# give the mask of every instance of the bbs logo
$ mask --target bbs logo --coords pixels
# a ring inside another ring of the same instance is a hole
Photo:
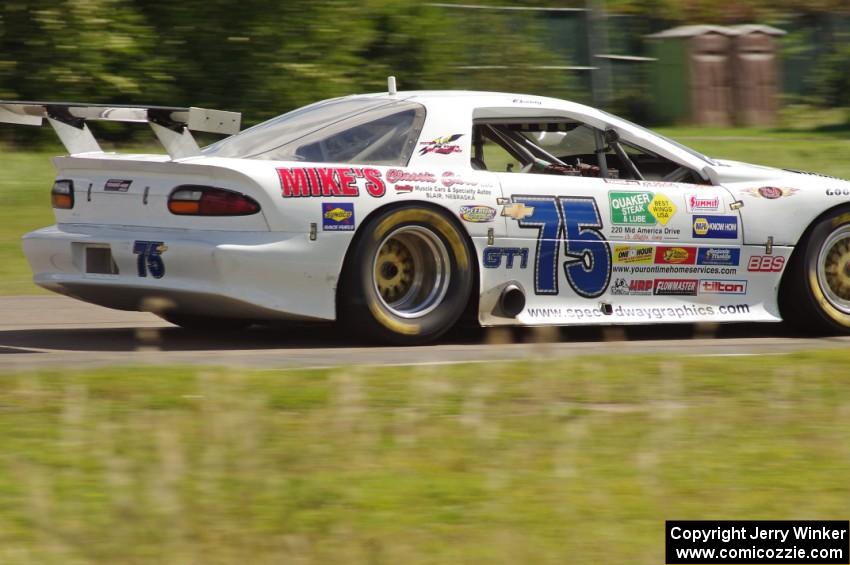
[[[758,255],[750,257],[747,269],[750,272],[779,272],[783,270],[785,263],[785,257],[781,256]]]

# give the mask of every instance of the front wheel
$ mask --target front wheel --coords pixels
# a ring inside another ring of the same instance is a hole
[[[787,273],[780,297],[783,317],[796,325],[822,333],[850,333],[850,213],[846,210],[836,210],[820,220],[801,244]]]
[[[381,213],[364,227],[364,231],[346,265],[340,296],[340,313],[343,320],[354,332],[380,341],[403,345],[419,344],[436,339],[454,325],[467,306],[473,287],[473,255],[466,238],[448,217],[433,209],[413,206],[406,206]]]

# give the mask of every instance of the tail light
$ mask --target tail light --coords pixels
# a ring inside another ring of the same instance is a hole
[[[251,215],[260,211],[260,206],[255,200],[243,194],[234,191],[218,188],[199,186],[180,186],[173,190],[168,201],[168,209],[175,215],[228,216]]]
[[[60,209],[72,209],[74,205],[74,192],[73,181],[69,180],[59,180],[55,181],[51,191],[51,199],[53,208]]]

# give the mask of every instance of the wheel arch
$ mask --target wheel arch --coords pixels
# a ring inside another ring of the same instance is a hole
[[[477,322],[477,313],[480,294],[480,277],[478,260],[476,254],[476,249],[471,237],[460,221],[449,208],[435,203],[416,200],[407,200],[388,203],[374,209],[360,222],[346,250],[343,260],[334,297],[335,303],[335,319],[340,320],[339,306],[341,294],[346,284],[346,278],[351,271],[350,264],[354,255],[353,251],[362,239],[367,228],[374,218],[387,211],[412,206],[430,209],[444,216],[459,232],[470,249],[474,293],[467,310],[461,317],[461,321],[471,314],[474,315]]]
[[[796,243],[780,280],[777,296],[777,301],[782,319],[786,321],[786,314],[789,307],[787,301],[789,297],[787,293],[792,285],[792,281],[795,275],[801,261],[800,257],[805,253],[805,245],[812,232],[819,223],[826,217],[839,211],[844,210],[850,213],[850,202],[842,202],[831,207],[823,211],[809,222]]]

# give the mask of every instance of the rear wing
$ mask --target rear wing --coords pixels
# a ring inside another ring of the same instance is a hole
[[[148,123],[171,158],[175,159],[201,155],[201,150],[190,131],[197,131],[229,135],[240,132],[241,113],[191,107],[187,108],[151,106],[122,106],[95,104],[37,102],[0,101],[0,122],[25,125],[41,126],[45,118],[54,129],[70,155],[104,152],[85,122],[92,120]]]

